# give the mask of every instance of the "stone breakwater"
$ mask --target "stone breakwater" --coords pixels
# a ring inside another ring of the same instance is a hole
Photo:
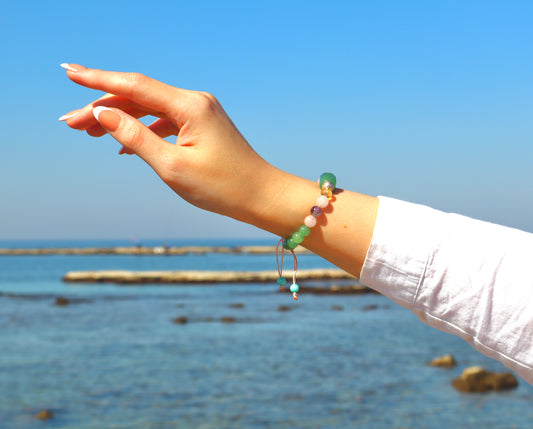
[[[57,254],[66,255],[168,255],[206,254],[213,253],[240,254],[274,254],[276,250],[276,246],[237,246],[233,247],[225,246],[181,246],[177,247],[165,246],[157,246],[153,247],[143,246],[130,246],[128,247],[107,247],[65,248],[0,248],[0,256],[43,255],[55,255]],[[311,253],[306,249],[299,247],[294,251],[299,254],[307,254]]]
[[[71,283],[105,283],[128,284],[175,284],[206,283],[261,283],[276,282],[278,275],[277,271],[161,271],[133,271],[111,270],[101,270],[97,271],[74,271],[66,273],[62,280]],[[310,269],[298,271],[298,280],[344,280],[349,279],[356,280],[353,276],[339,269]]]

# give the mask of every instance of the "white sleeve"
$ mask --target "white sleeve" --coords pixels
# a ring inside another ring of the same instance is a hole
[[[462,337],[484,354],[499,361],[516,372],[527,381],[533,384],[533,276],[529,269],[533,266],[533,234],[393,199],[380,196],[378,215],[372,240],[361,273],[361,283],[376,290],[412,311],[428,325]]]

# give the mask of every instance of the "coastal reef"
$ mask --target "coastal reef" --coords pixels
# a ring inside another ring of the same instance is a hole
[[[134,271],[112,270],[101,270],[97,271],[72,271],[65,274],[63,278],[63,282],[78,283],[104,283],[127,284],[158,284],[219,283],[275,283],[279,275],[276,271],[157,271]],[[298,280],[333,280],[356,279],[344,271],[337,269],[310,269],[298,271]]]
[[[114,247],[93,247],[69,248],[0,248],[0,256],[43,255],[163,255],[187,255],[194,254],[199,255],[212,253],[239,254],[275,254],[276,250],[276,246],[237,246],[233,247],[225,246],[182,246],[174,247],[162,245],[164,246],[136,246]],[[310,254],[311,252],[301,246],[293,251],[298,254]]]

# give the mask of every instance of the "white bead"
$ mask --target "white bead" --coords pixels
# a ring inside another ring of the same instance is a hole
[[[329,200],[326,195],[321,195],[316,199],[316,203],[318,207],[323,208],[327,207],[329,204]]]
[[[307,227],[312,228],[316,225],[316,221],[317,222],[315,217],[311,215],[309,215],[304,219],[304,223]]]

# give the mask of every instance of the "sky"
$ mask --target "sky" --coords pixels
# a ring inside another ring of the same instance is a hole
[[[94,1],[82,4],[70,1],[38,2],[21,0],[4,4],[0,16],[0,39],[2,43],[0,123],[0,177],[1,183],[0,240],[108,238],[116,239],[265,238],[272,236],[251,226],[192,207],[178,197],[137,157],[116,155],[120,146],[108,136],[96,139],[68,127],[56,118],[102,95],[69,82],[59,63],[70,62],[101,69],[140,72],[175,86],[214,93],[256,152],[281,169],[314,180],[324,171],[335,172],[339,187],[371,195],[385,195],[533,232],[533,2],[527,1],[239,1]]]

